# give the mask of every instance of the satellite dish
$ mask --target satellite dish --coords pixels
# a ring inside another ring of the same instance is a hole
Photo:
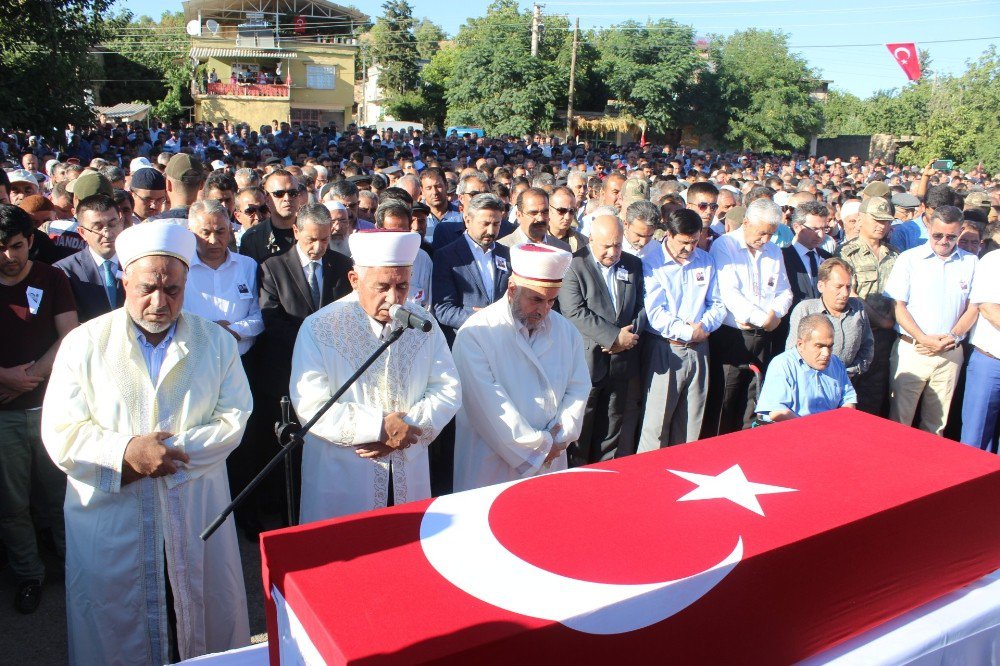
[[[220,27],[219,23],[213,19],[209,19],[205,25],[206,27],[213,36],[218,34]]]
[[[200,22],[197,19],[193,19],[186,24],[186,31],[188,35],[194,37],[201,36],[202,30]]]

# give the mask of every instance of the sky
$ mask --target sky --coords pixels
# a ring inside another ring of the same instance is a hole
[[[866,0],[683,0],[654,1],[562,0],[541,3],[543,15],[561,14],[571,19],[579,17],[582,30],[633,20],[670,18],[693,27],[697,35],[726,34],[750,27],[779,30],[789,34],[789,44],[821,77],[832,81],[831,87],[865,98],[878,91],[903,87],[908,81],[884,44],[913,42],[929,52],[933,69],[941,74],[962,74],[966,61],[975,60],[992,44],[1000,46],[1000,3],[996,0],[884,0],[876,4]],[[450,36],[456,34],[467,17],[484,15],[490,0],[467,0],[456,5],[453,0],[410,0],[416,18],[427,18],[442,26]],[[118,7],[130,9],[135,15],[147,15],[157,18],[165,11],[181,11],[180,0],[118,0]],[[351,4],[374,18],[381,12],[381,2],[342,0],[340,4]],[[532,3],[520,0],[522,7],[529,8]]]

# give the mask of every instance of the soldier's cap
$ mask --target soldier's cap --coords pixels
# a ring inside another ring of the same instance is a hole
[[[878,220],[893,220],[894,216],[892,206],[885,198],[873,196],[862,202],[859,213],[868,213]]]
[[[180,181],[191,173],[202,174],[202,164],[198,159],[187,153],[177,153],[171,157],[166,166],[165,173],[166,177],[176,181]]]
[[[965,199],[965,208],[981,208],[988,211],[991,206],[991,200],[989,195],[987,192],[980,190],[973,190],[968,192]]]
[[[725,214],[725,220],[732,226],[738,227],[742,226],[746,212],[746,207],[742,206],[734,206]]]
[[[110,181],[104,176],[96,172],[87,172],[82,174],[67,186],[67,191],[71,192],[76,200],[81,202],[94,195],[101,194],[113,199],[114,193],[114,189]]]
[[[881,181],[875,181],[870,183],[863,189],[862,193],[864,196],[884,198],[889,195],[890,190],[887,184]]]

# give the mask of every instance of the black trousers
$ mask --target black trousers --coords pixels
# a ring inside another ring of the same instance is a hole
[[[588,397],[580,436],[577,442],[571,444],[567,451],[569,467],[576,467],[621,457],[635,453],[637,442],[636,437],[639,409],[639,375],[615,375],[609,374],[593,385]]]
[[[895,330],[881,329],[873,329],[874,343],[874,356],[869,368],[863,373],[854,378],[853,383],[858,399],[857,408],[864,412],[882,417],[887,419],[889,410],[889,383],[890,357],[893,344],[897,337]]]
[[[701,434],[702,438],[726,434],[750,427],[754,419],[759,388],[751,392],[754,374],[748,367],[752,363],[763,373],[775,353],[775,338],[772,332],[767,332],[761,329],[744,330],[724,325],[710,335],[709,388],[704,420]]]

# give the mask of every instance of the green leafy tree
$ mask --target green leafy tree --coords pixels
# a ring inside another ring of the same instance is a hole
[[[682,95],[690,86],[700,68],[700,60],[694,46],[694,35],[691,27],[662,19],[644,25],[631,21],[600,31],[596,36],[596,47],[599,58],[596,63],[596,72],[603,81],[611,98],[618,100],[635,117],[646,121],[651,130],[663,132],[678,127],[686,114]]]
[[[563,41],[545,39],[536,59],[530,56],[530,14],[519,10],[516,0],[495,0],[488,7],[486,16],[469,19],[461,28],[456,38],[455,66],[446,90],[448,124],[481,126],[491,135],[506,133],[518,134],[551,127],[559,101],[565,101],[566,84],[554,62]],[[560,37],[565,40],[565,30]]]
[[[108,49],[114,53],[104,55],[103,62],[106,81],[97,89],[101,104],[111,105],[121,102],[140,101],[154,105],[153,115],[169,122],[184,116],[185,108],[193,103],[190,93],[190,81],[194,70],[188,57],[189,42],[184,30],[186,22],[183,12],[164,12],[158,22],[147,16],[143,16],[131,22],[123,33],[107,42]]]
[[[383,15],[378,18],[370,32],[370,50],[374,62],[379,68],[378,84],[384,95],[388,97],[414,91],[418,82],[418,62],[417,40],[413,33],[415,22],[412,16],[412,9],[406,0],[389,0],[383,4]]]
[[[805,148],[811,136],[819,132],[822,122],[821,110],[811,96],[818,80],[802,59],[789,53],[786,35],[778,32],[750,29],[737,32],[725,38],[713,38],[710,50],[711,67],[715,69],[704,76],[703,88],[716,103],[718,114],[702,114],[702,120],[709,126],[701,128],[723,139],[731,146],[765,152],[778,152]]]
[[[456,48],[448,45],[440,49],[420,71],[420,78],[417,91],[394,96],[385,102],[386,111],[394,118],[419,120],[427,127],[435,127],[444,130],[447,111],[445,93],[451,76],[454,71]]]
[[[440,43],[446,39],[446,35],[442,27],[433,22],[428,19],[424,18],[414,27],[413,32],[416,42],[416,47],[419,58],[423,60],[429,60],[440,50]]]
[[[92,118],[88,105],[91,83],[98,71],[95,61],[84,56],[123,26],[128,20],[109,16],[113,0],[9,0],[0,4],[0,78],[3,82],[3,93],[0,97],[0,125],[47,132],[71,122],[80,123]]]

